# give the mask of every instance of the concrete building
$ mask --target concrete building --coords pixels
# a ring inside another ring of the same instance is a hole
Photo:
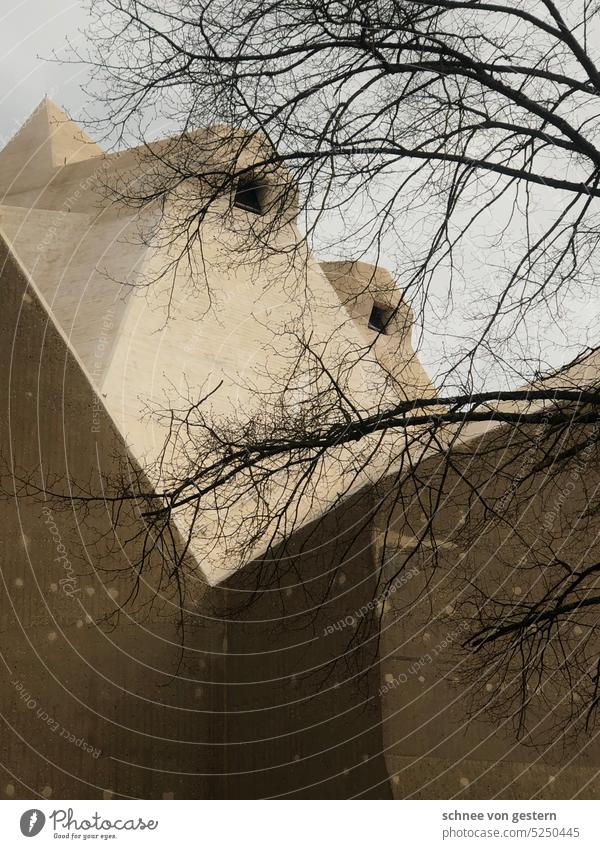
[[[343,386],[360,409],[376,410],[383,397],[410,398],[435,393],[411,345],[412,315],[387,272],[359,263],[320,263],[308,254],[292,265],[285,260],[285,238],[256,274],[250,263],[227,261],[227,243],[217,221],[206,221],[193,261],[203,268],[205,287],[192,288],[188,266],[162,277],[171,247],[139,237],[149,227],[159,227],[170,209],[136,211],[107,197],[106,185],[136,172],[138,151],[107,154],[46,99],[0,154],[0,264],[3,293],[0,340],[5,401],[3,407],[2,663],[0,791],[5,797],[46,798],[454,797],[595,795],[600,754],[593,744],[566,766],[555,750],[539,753],[515,743],[509,728],[490,729],[482,717],[466,723],[460,698],[433,658],[425,664],[423,646],[437,646],[449,638],[421,608],[421,568],[402,581],[402,616],[386,601],[381,646],[372,639],[349,651],[349,628],[371,608],[379,590],[381,555],[388,564],[414,546],[423,508],[411,492],[397,499],[392,478],[382,496],[363,474],[342,506],[336,502],[336,485],[348,473],[342,456],[323,472],[317,492],[299,506],[294,536],[280,539],[285,569],[273,568],[273,585],[253,598],[257,563],[266,570],[260,539],[244,561],[234,543],[213,545],[214,517],[192,536],[184,602],[157,553],[139,562],[145,524],[135,505],[99,499],[89,506],[54,499],[53,493],[99,493],[124,467],[139,469],[150,493],[165,481],[147,464],[165,443],[165,423],[143,414],[149,405],[172,407],[183,396],[222,386],[212,405],[217,414],[250,408],[285,354],[286,327],[308,325],[327,363],[352,362]],[[470,496],[450,477],[444,485],[457,496],[435,514],[443,530],[440,604],[448,608],[454,560],[462,552],[458,518]],[[172,522],[173,538],[185,538],[190,527],[185,515]],[[464,448],[476,457],[488,435],[475,434]],[[241,229],[253,211],[234,207]],[[304,299],[289,298],[300,274]],[[289,221],[289,244],[297,240],[296,223]],[[414,593],[414,609],[408,617],[404,606]],[[424,459],[435,475],[436,457]],[[174,196],[172,215],[183,200]]]

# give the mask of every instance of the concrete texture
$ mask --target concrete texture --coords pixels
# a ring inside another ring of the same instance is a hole
[[[513,541],[485,533],[467,547],[467,534],[481,521],[458,469],[442,481],[442,502],[424,500],[421,483],[440,475],[439,457],[423,458],[418,478],[399,489],[396,476],[375,493],[363,478],[345,504],[335,504],[343,463],[325,469],[317,512],[300,508],[301,528],[264,559],[259,546],[243,564],[217,549],[208,563],[201,546],[192,549],[185,564],[191,602],[181,618],[178,591],[156,558],[136,577],[136,552],[144,541],[145,523],[135,505],[119,508],[101,499],[88,505],[48,503],[43,491],[98,493],[106,476],[141,467],[163,442],[165,431],[141,416],[147,403],[166,404],[188,385],[194,390],[222,379],[224,387],[214,405],[221,412],[253,404],[252,383],[268,389],[265,371],[281,348],[283,325],[301,317],[319,340],[329,340],[331,359],[369,349],[349,378],[349,393],[365,410],[385,399],[436,394],[411,347],[412,315],[387,271],[358,263],[323,263],[308,255],[292,267],[275,251],[258,278],[249,264],[228,262],[228,243],[216,220],[206,222],[202,243],[205,279],[216,298],[209,311],[206,290],[197,290],[185,269],[149,288],[142,285],[165,263],[165,254],[140,237],[144,229],[160,220],[155,209],[139,214],[108,199],[105,186],[112,178],[126,179],[140,163],[137,151],[106,155],[47,100],[0,154],[0,261],[3,307],[0,317],[0,360],[3,364],[1,606],[0,795],[9,798],[389,798],[596,797],[600,752],[595,741],[582,751],[537,750],[516,743],[512,729],[467,716],[465,694],[456,687],[448,661],[459,638],[452,618],[457,569],[496,570],[521,553]],[[404,569],[408,576],[395,595],[376,607],[383,617],[382,640],[366,623],[382,582],[382,561],[390,575],[415,547],[417,530],[430,520],[436,522],[438,568],[434,587],[422,583],[431,553],[425,545]],[[464,441],[464,468],[484,468],[479,457],[503,457],[511,439],[499,429],[473,429]],[[579,507],[575,496],[564,506],[560,522],[572,558],[585,556],[572,529]],[[536,539],[545,505],[534,484],[527,534]],[[385,334],[376,334],[367,324],[374,303],[392,316]],[[518,475],[520,459],[515,451],[514,468],[491,476],[501,498],[507,474]],[[307,304],[290,298],[300,266]],[[178,544],[185,523],[170,527]],[[239,210],[235,222],[242,228],[248,213]],[[186,200],[173,197],[171,215]],[[146,483],[150,492],[161,482],[157,476]],[[291,221],[286,238],[297,237]]]
[[[588,459],[583,473],[574,460],[551,477],[544,468],[525,483],[515,504],[509,497],[515,482],[535,465],[535,451],[505,425],[465,439],[449,470],[442,457],[430,456],[421,462],[416,480],[406,482],[399,494],[394,478],[374,524],[374,545],[381,547],[384,541],[387,576],[410,573],[410,579],[385,602],[379,659],[384,752],[395,798],[598,798],[600,769],[600,744],[596,729],[564,736],[552,730],[552,723],[559,718],[570,689],[558,683],[555,702],[550,708],[536,694],[532,706],[537,737],[516,739],[516,722],[508,715],[495,721],[481,705],[487,698],[492,708],[500,687],[510,686],[490,669],[489,678],[464,679],[467,656],[462,650],[466,579],[497,593],[499,588],[516,605],[537,589],[528,583],[542,580],[537,569],[514,571],[515,564],[533,562],[552,548],[575,570],[594,561],[600,527],[597,514],[582,520],[582,509],[595,501],[599,484],[597,453]],[[593,618],[578,612],[570,633],[576,635],[593,625]],[[564,495],[552,529],[548,530],[547,512],[559,499]],[[494,509],[507,521],[499,525]],[[424,543],[416,552],[416,543],[424,534]],[[483,492],[486,505],[476,495]],[[569,385],[568,374],[560,384]]]
[[[365,698],[364,679],[331,677],[344,639],[322,635],[326,625],[369,597],[370,585],[356,578],[372,569],[368,529],[356,536],[352,509],[327,519],[315,549],[310,523],[284,556],[289,567],[311,576],[311,589],[325,595],[337,562],[343,560],[350,590],[323,610],[324,621],[315,622],[299,584],[265,596],[256,608],[237,609],[253,564],[223,585],[209,588],[193,555],[189,559],[195,605],[185,613],[185,653],[181,655],[181,621],[172,584],[161,585],[161,561],[148,563],[137,594],[132,595],[137,537],[143,546],[144,523],[136,508],[117,510],[103,500],[83,507],[44,496],[44,490],[67,495],[102,491],[102,480],[152,453],[162,436],[140,420],[147,401],[163,401],[166,388],[197,385],[215,373],[229,382],[222,406],[240,403],[239,379],[259,375],[280,322],[291,316],[283,291],[256,282],[247,267],[215,272],[213,282],[225,296],[218,311],[206,316],[205,303],[187,299],[186,279],[178,280],[172,320],[165,324],[164,289],[138,292],[125,285],[161,258],[136,238],[139,222],[130,211],[108,203],[100,185],[107,173],[133,166],[133,156],[105,156],[46,100],[0,156],[0,182],[2,186],[0,262],[3,297],[0,358],[3,363],[2,456],[3,521],[2,550],[2,734],[0,793],[6,797],[89,798],[216,798],[242,796],[390,797],[382,750],[379,702]],[[310,258],[309,285],[316,329],[324,335],[346,324],[345,343],[363,343],[318,264]],[[280,598],[296,609],[290,619],[280,616]],[[272,283],[284,269],[275,256],[271,264]],[[374,687],[378,678],[376,664],[368,675]],[[298,642],[298,629],[313,633]],[[238,564],[226,565],[222,574],[233,572]]]
[[[382,751],[379,702],[367,701],[358,680],[332,677],[330,669],[340,651],[340,638],[323,637],[324,625],[370,596],[370,587],[356,578],[372,570],[368,538],[356,536],[351,510],[331,517],[319,533],[322,542],[317,551],[298,538],[286,555],[290,567],[313,572],[312,586],[327,585],[340,545],[352,595],[329,604],[299,642],[298,629],[308,629],[302,586],[265,596],[258,605],[235,613],[251,571],[240,573],[238,581],[205,592],[187,620],[185,658],[181,659],[179,622],[173,589],[164,588],[156,598],[161,562],[148,565],[138,597],[131,599],[132,575],[122,544],[144,529],[137,512],[123,509],[116,520],[109,504],[99,503],[84,510],[68,503],[61,509],[41,495],[6,500],[3,506],[2,563],[2,733],[0,793],[5,797],[102,798],[222,798],[289,796],[342,798],[348,795],[386,797],[389,793]],[[68,489],[69,482],[86,480],[92,490],[128,450],[64,334],[56,326],[40,293],[4,244],[0,258],[5,299],[0,332],[4,387],[2,484],[5,493],[12,487]],[[297,596],[293,628],[281,619],[281,599],[292,610]],[[378,676],[375,666],[369,676],[374,687]]]

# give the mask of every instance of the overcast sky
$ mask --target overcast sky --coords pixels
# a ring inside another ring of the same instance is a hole
[[[0,15],[0,148],[14,134],[44,96],[48,95],[60,106],[76,115],[85,100],[80,87],[86,72],[82,67],[75,65],[63,65],[49,60],[53,50],[64,55],[66,36],[75,42],[83,39],[77,30],[84,26],[86,18],[84,0],[3,0]]]

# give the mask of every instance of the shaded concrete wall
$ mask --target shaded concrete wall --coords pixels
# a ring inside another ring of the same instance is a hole
[[[462,603],[471,595],[466,581],[470,580],[517,603],[529,597],[541,573],[535,569],[515,571],[515,566],[547,553],[549,544],[575,568],[596,560],[600,519],[596,513],[582,524],[582,510],[595,503],[600,483],[600,464],[595,454],[578,473],[569,463],[560,474],[549,475],[547,469],[526,479],[537,458],[514,430],[498,429],[464,444],[450,470],[443,457],[432,457],[421,463],[412,481],[406,481],[399,490],[395,482],[377,518],[374,543],[385,561],[388,579],[398,574],[409,578],[385,602],[380,658],[384,753],[395,798],[596,798],[600,792],[600,747],[596,726],[574,740],[549,731],[553,716],[541,704],[537,740],[517,741],[515,723],[509,718],[493,719],[490,711],[479,708],[487,699],[492,709],[500,684],[494,676],[465,683],[463,664],[468,663],[467,654],[458,648],[465,635]],[[504,527],[486,509],[478,493],[508,521]],[[557,502],[562,504],[549,532],[546,518]],[[557,686],[557,702],[570,694],[568,686]],[[516,501],[510,495],[517,490],[520,494]]]
[[[264,796],[294,798],[390,798],[390,788],[382,751],[380,703],[377,694],[379,675],[376,640],[353,642],[356,622],[357,611],[373,599],[376,573],[371,536],[372,504],[368,493],[362,493],[299,532],[270,558],[248,566],[212,593],[229,608],[227,671],[227,778],[222,792],[229,798]]]

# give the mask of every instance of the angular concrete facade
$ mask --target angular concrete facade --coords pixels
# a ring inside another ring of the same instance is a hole
[[[46,100],[0,155],[3,311],[2,336],[6,404],[3,410],[3,486],[20,497],[6,499],[3,568],[4,651],[2,784],[5,796],[102,797],[185,797],[389,795],[378,702],[367,700],[354,679],[322,687],[320,680],[340,650],[339,640],[314,637],[349,604],[368,602],[370,586],[357,576],[372,569],[369,530],[357,536],[354,527],[361,505],[332,518],[316,550],[301,539],[311,535],[311,517],[286,556],[326,591],[341,538],[348,536],[346,563],[351,597],[323,611],[324,624],[311,623],[313,637],[297,642],[297,622],[306,618],[301,608],[279,621],[281,603],[294,606],[302,595],[290,585],[266,595],[254,612],[225,615],[245,592],[245,570],[226,584],[209,588],[240,565],[227,563],[215,577],[191,557],[190,569],[197,573],[193,607],[186,612],[185,655],[181,654],[181,621],[172,589],[160,590],[162,564],[150,564],[132,600],[132,540],[145,529],[136,511],[114,511],[110,503],[58,510],[48,491],[83,486],[101,492],[103,478],[119,471],[121,462],[144,464],[165,436],[141,418],[147,402],[163,403],[169,390],[199,386],[211,378],[226,382],[221,408],[253,401],[242,381],[263,378],[265,360],[272,357],[281,326],[302,308],[284,297],[282,275],[291,271],[274,256],[259,282],[243,264],[224,273],[217,239],[205,241],[205,257],[215,250],[212,286],[224,298],[210,314],[201,298],[189,298],[186,279],[175,279],[169,322],[161,284],[138,293],[131,285],[162,260],[156,250],[138,241],[139,215],[106,199],[102,186],[108,175],[135,167],[135,152],[107,156]],[[317,262],[308,257],[306,285],[314,332],[324,338],[340,333],[339,345],[364,346],[360,331]],[[377,357],[359,368],[355,396],[378,395]],[[279,648],[272,650],[273,628]]]
[[[58,324],[81,359],[110,414],[134,455],[140,459],[156,457],[165,441],[165,426],[141,414],[148,404],[165,407],[180,406],[182,393],[198,397],[222,383],[211,401],[211,408],[226,415],[257,405],[257,393],[287,369],[292,327],[307,329],[334,371],[340,362],[355,362],[344,375],[344,389],[360,409],[376,409],[385,393],[404,396],[409,386],[418,395],[428,379],[412,353],[407,313],[399,310],[393,330],[381,342],[356,310],[357,280],[364,277],[362,302],[389,298],[395,288],[390,278],[373,273],[369,282],[364,266],[353,275],[354,289],[350,300],[339,283],[340,271],[322,266],[301,247],[297,261],[290,263],[285,249],[299,241],[293,220],[277,234],[278,250],[270,252],[257,273],[255,264],[241,257],[230,229],[224,233],[218,216],[203,223],[201,235],[188,252],[186,263],[163,275],[180,246],[161,234],[186,201],[175,195],[160,209],[150,207],[141,214],[112,199],[106,187],[139,173],[139,151],[131,150],[106,156],[51,104],[45,100],[19,133],[0,154],[0,227],[17,256],[36,282]],[[209,583],[216,583],[239,566],[232,552],[219,547],[208,557],[206,538],[202,546],[201,566]],[[318,512],[331,501],[330,482],[345,474],[343,461],[336,465],[318,495]],[[235,208],[234,229],[244,230],[252,213]],[[309,498],[298,506],[306,522],[316,517]],[[199,270],[200,284],[191,284],[190,265]],[[147,242],[143,234],[154,226],[159,232]]]
[[[431,520],[417,490],[397,491],[395,479],[376,493],[363,478],[343,506],[335,505],[335,486],[321,492],[319,517],[307,508],[300,529],[266,560],[228,561],[222,550],[205,559],[201,543],[190,555],[191,599],[182,619],[176,586],[163,580],[164,562],[151,560],[141,575],[135,575],[136,545],[144,545],[144,521],[134,507],[117,509],[109,499],[60,507],[48,492],[101,492],[104,479],[127,465],[142,468],[162,444],[165,432],[142,416],[147,403],[164,404],[178,392],[223,382],[218,411],[253,404],[252,381],[263,386],[285,323],[303,317],[318,339],[329,339],[333,358],[369,348],[349,379],[349,390],[364,409],[379,403],[383,392],[404,398],[435,394],[411,347],[411,313],[386,271],[359,263],[320,263],[308,255],[301,264],[307,304],[288,298],[295,270],[274,253],[257,278],[249,264],[227,265],[222,236],[209,221],[202,245],[207,281],[217,300],[210,310],[204,294],[191,291],[184,271],[149,288],[135,286],[154,274],[166,257],[140,238],[140,215],[107,199],[103,183],[137,167],[136,151],[106,155],[47,100],[0,154],[0,262],[3,308],[0,318],[0,357],[3,364],[2,453],[3,530],[2,541],[0,795],[10,798],[405,798],[597,796],[600,753],[595,741],[568,759],[550,747],[540,753],[516,743],[510,727],[491,728],[482,716],[465,723],[465,710],[439,647],[453,642],[448,617],[458,564],[493,561],[512,542],[481,539],[473,550],[460,524],[470,510],[469,494],[458,473],[444,480],[436,518],[440,584],[424,596],[420,560],[397,594],[385,601],[381,644],[372,633],[360,646],[351,646],[352,630],[377,598],[382,558],[390,568],[415,547],[416,530]],[[464,461],[470,469],[491,436],[477,434],[465,442]],[[273,581],[254,599],[256,569],[270,572]],[[423,460],[423,478],[439,475],[438,457]],[[564,522],[574,521],[578,503],[565,505]],[[370,322],[389,321],[386,334],[374,334]],[[532,499],[532,525],[542,507]],[[573,557],[584,556],[567,538]]]

